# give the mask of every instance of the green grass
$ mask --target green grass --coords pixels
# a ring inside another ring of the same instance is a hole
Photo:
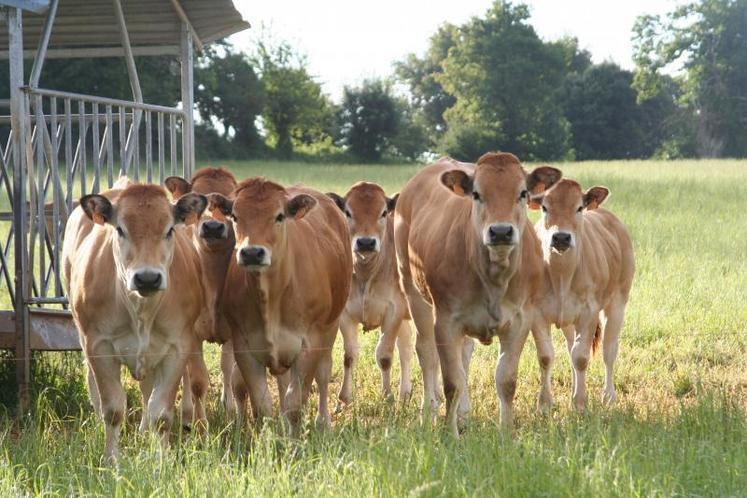
[[[569,409],[570,366],[560,332],[555,334],[557,362],[553,379],[556,407],[547,418],[535,413],[538,371],[531,339],[522,357],[516,403],[517,434],[509,436],[497,429],[498,410],[493,378],[498,346],[477,346],[470,377],[473,411],[465,437],[456,442],[442,427],[422,428],[416,421],[422,388],[416,367],[414,399],[405,407],[385,403],[378,392],[379,375],[374,360],[375,334],[362,334],[361,362],[356,373],[356,401],[348,411],[335,416],[331,433],[321,435],[311,428],[301,441],[289,441],[271,424],[259,431],[238,431],[226,424],[217,405],[219,386],[217,348],[207,348],[213,384],[209,394],[211,427],[203,437],[174,431],[174,447],[158,460],[153,438],[136,433],[139,402],[133,385],[128,386],[132,411],[122,442],[120,471],[99,467],[103,443],[103,426],[90,412],[78,353],[36,355],[33,410],[21,419],[0,414],[0,496],[31,494],[141,495],[406,496],[747,496],[747,241],[744,214],[747,210],[747,161],[646,161],[561,164],[566,176],[577,178],[585,187],[600,183],[612,189],[607,205],[629,226],[636,247],[637,273],[622,335],[616,380],[619,402],[610,409],[599,404],[603,379],[602,358],[593,358],[588,379],[592,400],[588,415],[578,416]],[[227,163],[238,177],[261,174],[284,183],[302,182],[326,191],[344,192],[355,180],[366,179],[379,182],[392,194],[419,168],[415,165],[337,166],[263,162]],[[0,390],[13,390],[11,361],[0,362]],[[332,391],[340,389],[342,351],[337,341]],[[306,419],[313,420],[313,401]]]

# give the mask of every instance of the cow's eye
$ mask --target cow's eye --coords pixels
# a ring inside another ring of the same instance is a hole
[[[584,207],[583,205],[581,206],[577,209],[577,213],[581,213],[583,211]]]
[[[522,190],[519,197],[519,201],[521,201],[527,198],[528,196],[528,191],[526,190]]]
[[[232,213],[228,213],[226,216],[232,220],[232,221],[237,222],[238,222],[238,218]]]
[[[347,218],[352,218],[352,216],[351,212],[347,209],[345,209],[345,214]]]
[[[546,206],[543,205],[541,206],[542,212],[547,213],[547,210]]]
[[[382,218],[386,218],[388,211],[385,209],[382,213],[380,217]]]
[[[479,193],[475,191],[473,191],[472,194],[473,199],[478,202],[481,201],[481,198]]]
[[[174,227],[170,227],[166,234],[166,239],[171,239],[174,233]]]
[[[118,226],[116,227],[116,231],[119,237],[124,238],[125,238],[125,234],[122,228]]]
[[[275,223],[281,223],[284,221],[285,217],[286,216],[282,213],[279,213],[276,217],[275,221],[277,222]]]

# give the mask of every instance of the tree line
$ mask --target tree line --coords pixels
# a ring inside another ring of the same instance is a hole
[[[631,32],[636,69],[629,71],[612,62],[593,63],[590,54],[572,36],[554,41],[542,41],[531,24],[528,6],[497,0],[486,13],[459,25],[443,24],[431,37],[425,54],[412,54],[394,64],[393,75],[345,87],[339,104],[332,101],[309,69],[307,59],[286,42],[259,41],[249,55],[224,42],[207,48],[197,56],[195,67],[195,96],[199,119],[195,130],[198,157],[216,159],[264,157],[370,161],[415,160],[429,154],[449,154],[458,159],[473,160],[486,150],[510,150],[526,160],[565,160],[747,156],[747,4],[747,0],[699,0],[680,7],[664,16],[640,16]],[[125,65],[121,59],[47,60],[42,76],[41,86],[89,94],[123,98],[131,98]],[[144,57],[137,60],[145,101],[174,106],[179,100],[179,66],[172,57]],[[0,90],[7,92],[7,66],[0,67]]]

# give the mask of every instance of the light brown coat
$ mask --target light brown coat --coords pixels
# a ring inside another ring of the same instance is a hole
[[[516,157],[507,153],[490,153],[482,156],[475,166],[445,158],[421,170],[401,191],[395,211],[395,238],[402,283],[418,333],[416,347],[424,377],[424,413],[436,406],[436,369],[440,360],[449,425],[456,435],[469,410],[467,386],[471,337],[488,345],[497,334],[502,348],[496,371],[496,386],[500,402],[501,422],[506,428],[512,426],[512,405],[515,392],[519,357],[529,330],[531,309],[536,291],[541,282],[543,269],[540,243],[527,217],[528,189],[541,181],[548,186],[560,178],[561,172],[553,168],[538,168],[528,175]]]

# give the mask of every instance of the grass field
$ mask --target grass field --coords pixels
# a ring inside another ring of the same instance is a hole
[[[133,413],[122,437],[120,470],[100,467],[104,430],[88,405],[79,353],[47,355],[35,361],[34,409],[21,419],[0,414],[0,497],[32,494],[121,496],[126,495],[431,496],[747,496],[747,224],[747,161],[647,161],[564,164],[558,166],[586,187],[603,183],[613,192],[606,205],[628,224],[636,248],[637,274],[622,335],[617,373],[618,403],[610,409],[599,404],[603,379],[602,358],[593,358],[588,379],[592,400],[589,412],[581,417],[569,409],[570,366],[560,332],[555,333],[557,360],[553,382],[556,405],[549,417],[540,416],[535,409],[539,373],[531,339],[522,356],[516,402],[516,432],[513,437],[500,432],[493,377],[499,346],[477,346],[469,378],[473,407],[470,424],[462,439],[456,442],[443,427],[419,427],[417,414],[421,396],[419,370],[415,368],[415,393],[409,405],[388,404],[378,395],[379,376],[374,359],[375,333],[363,334],[361,359],[356,375],[356,403],[334,418],[332,431],[323,435],[313,430],[313,405],[307,411],[308,434],[300,441],[287,441],[271,423],[259,431],[238,431],[226,423],[218,407],[219,381],[216,348],[207,348],[213,384],[209,395],[211,424],[206,435],[198,436],[175,431],[173,449],[156,459],[154,437],[137,434],[139,400],[133,385],[128,391]],[[261,174],[285,183],[303,182],[325,191],[343,193],[352,182],[363,179],[378,181],[392,194],[418,169],[418,165],[324,166],[307,164],[246,162],[228,164],[239,177]],[[0,364],[0,386],[6,400],[13,388],[11,361]],[[338,339],[333,376],[333,393],[340,388],[342,355]]]

